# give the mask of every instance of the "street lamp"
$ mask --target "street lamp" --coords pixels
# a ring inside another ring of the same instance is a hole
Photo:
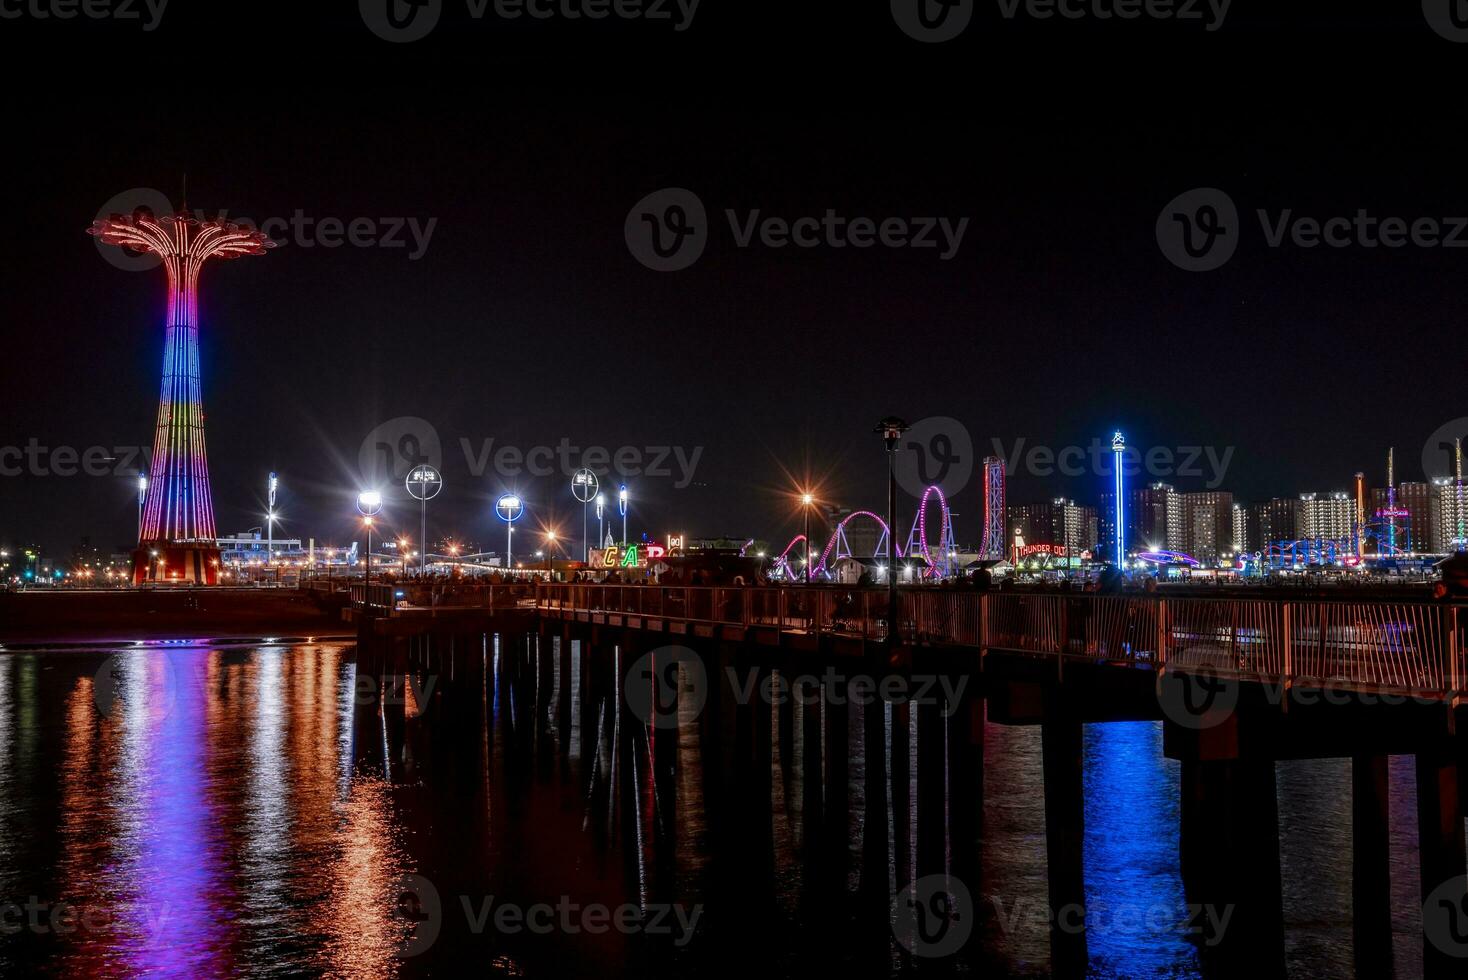
[[[275,508],[278,485],[278,478],[276,472],[269,473],[268,486],[267,537],[267,556],[273,559],[273,525],[276,518]]]
[[[596,514],[599,524],[599,535],[598,544],[600,548],[605,546],[605,530],[604,526],[605,498],[604,494],[598,493],[595,498]]]
[[[506,493],[498,499],[495,506],[496,514],[506,525],[507,540],[506,559],[506,568],[508,572],[512,567],[512,544],[513,524],[523,516],[524,510],[524,502],[519,496],[513,493]]]
[[[889,472],[888,499],[888,524],[889,564],[893,571],[887,575],[889,621],[887,635],[888,644],[895,646],[897,629],[897,612],[896,563],[899,557],[895,536],[897,532],[897,485],[895,463],[898,448],[902,435],[910,428],[905,421],[895,416],[888,416],[878,424],[875,431],[882,436],[888,454]]]
[[[627,545],[627,519],[629,495],[626,485],[622,485],[619,489],[618,500],[619,511],[622,517],[622,546],[624,550]]]
[[[589,469],[584,468],[579,470],[573,475],[572,482],[573,497],[583,504],[583,562],[589,562],[589,542],[587,538],[587,504],[595,498],[599,501],[599,480],[594,472]]]
[[[810,515],[814,499],[813,495],[807,492],[802,494],[801,501],[803,506],[804,524],[804,537],[805,551],[804,574],[805,584],[810,585],[811,567]]]
[[[359,493],[357,500],[357,509],[363,518],[363,522],[366,532],[366,556],[365,581],[370,585],[371,575],[371,551],[372,531],[375,517],[382,510],[382,494],[374,489]]]
[[[143,472],[139,471],[138,476],[138,530],[139,540],[141,541],[143,530],[144,504],[148,487],[148,478]]]

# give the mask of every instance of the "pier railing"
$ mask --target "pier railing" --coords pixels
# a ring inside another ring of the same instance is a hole
[[[905,643],[1010,652],[1048,658],[1212,671],[1239,677],[1414,693],[1432,697],[1455,697],[1465,678],[1463,631],[1468,628],[1468,607],[1424,601],[1159,596],[1154,594],[1112,596],[1029,592],[960,592],[914,589],[899,591],[898,637]],[[542,613],[606,618],[624,626],[666,621],[877,641],[886,639],[889,620],[886,591],[821,587],[673,587],[630,585],[542,584],[536,588],[536,606]]]

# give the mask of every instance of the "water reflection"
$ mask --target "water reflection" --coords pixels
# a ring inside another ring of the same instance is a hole
[[[952,717],[902,704],[837,702],[830,681],[813,681],[826,696],[759,710],[723,693],[700,710],[682,699],[672,727],[650,726],[629,709],[622,686],[639,650],[517,635],[456,637],[362,653],[347,645],[135,648],[106,653],[30,652],[0,656],[0,901],[93,912],[86,927],[0,935],[0,972],[90,975],[392,976],[473,972],[538,976],[842,975],[860,977],[923,973],[1039,977],[1052,973],[1040,729],[986,722],[982,703],[963,702]],[[1091,976],[1200,976],[1198,949],[1181,927],[1188,913],[1179,866],[1179,770],[1163,758],[1159,724],[1086,725],[1082,746],[1087,951]],[[1335,762],[1281,764],[1278,785],[1290,963],[1350,973],[1349,766]],[[959,955],[930,961],[892,921],[893,896],[916,878],[960,881],[972,896],[975,939]],[[1411,767],[1393,764],[1393,885],[1408,901],[1416,888]],[[1399,976],[1412,975],[1411,941],[1399,942]],[[801,674],[762,668],[777,687]],[[524,924],[543,908],[547,930]]]

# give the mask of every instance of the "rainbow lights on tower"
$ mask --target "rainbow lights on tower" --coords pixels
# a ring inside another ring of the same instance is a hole
[[[201,219],[183,208],[177,214],[158,217],[143,208],[129,215],[114,214],[95,221],[87,231],[101,241],[132,252],[158,255],[167,273],[168,293],[164,362],[160,403],[137,552],[134,557],[134,582],[169,581],[215,584],[218,579],[217,537],[205,448],[200,370],[198,281],[203,265],[211,259],[231,259],[262,254],[276,245],[258,230],[222,219]]]

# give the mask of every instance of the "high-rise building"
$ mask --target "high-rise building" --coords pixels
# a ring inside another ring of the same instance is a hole
[[[1400,482],[1397,487],[1397,497],[1398,507],[1407,511],[1408,515],[1405,519],[1407,538],[1411,551],[1421,553],[1437,551],[1436,524],[1433,514],[1437,501],[1433,486],[1426,482]]]
[[[1128,490],[1125,509],[1126,535],[1130,551],[1163,550],[1184,550],[1184,517],[1182,496],[1173,486],[1163,483],[1155,483],[1148,486]],[[1107,492],[1102,497],[1100,512],[1100,539],[1108,541],[1114,540],[1115,493]]]
[[[1350,495],[1344,491],[1327,493],[1311,493],[1299,495],[1297,538],[1302,540],[1323,541],[1354,541],[1355,505]]]
[[[1431,548],[1434,553],[1447,553],[1468,550],[1468,485],[1454,478],[1437,478],[1432,481],[1433,499],[1433,522]]]
[[[1077,552],[1094,549],[1099,541],[1099,522],[1096,508],[1078,504],[1073,500],[1058,498],[1048,502],[1032,504],[1012,504],[1007,507],[1007,523],[1011,540],[1017,534],[1029,545],[1046,545],[1071,549]]]
[[[1247,522],[1247,537],[1254,549],[1264,551],[1272,544],[1284,541],[1293,541],[1299,538],[1302,502],[1295,498],[1275,498],[1249,505]]]
[[[1182,525],[1182,550],[1206,565],[1217,565],[1222,554],[1233,552],[1233,497],[1230,491],[1208,491],[1181,494]]]
[[[1231,508],[1232,551],[1236,554],[1242,554],[1250,551],[1251,545],[1248,530],[1247,511],[1243,505],[1236,503]]]

